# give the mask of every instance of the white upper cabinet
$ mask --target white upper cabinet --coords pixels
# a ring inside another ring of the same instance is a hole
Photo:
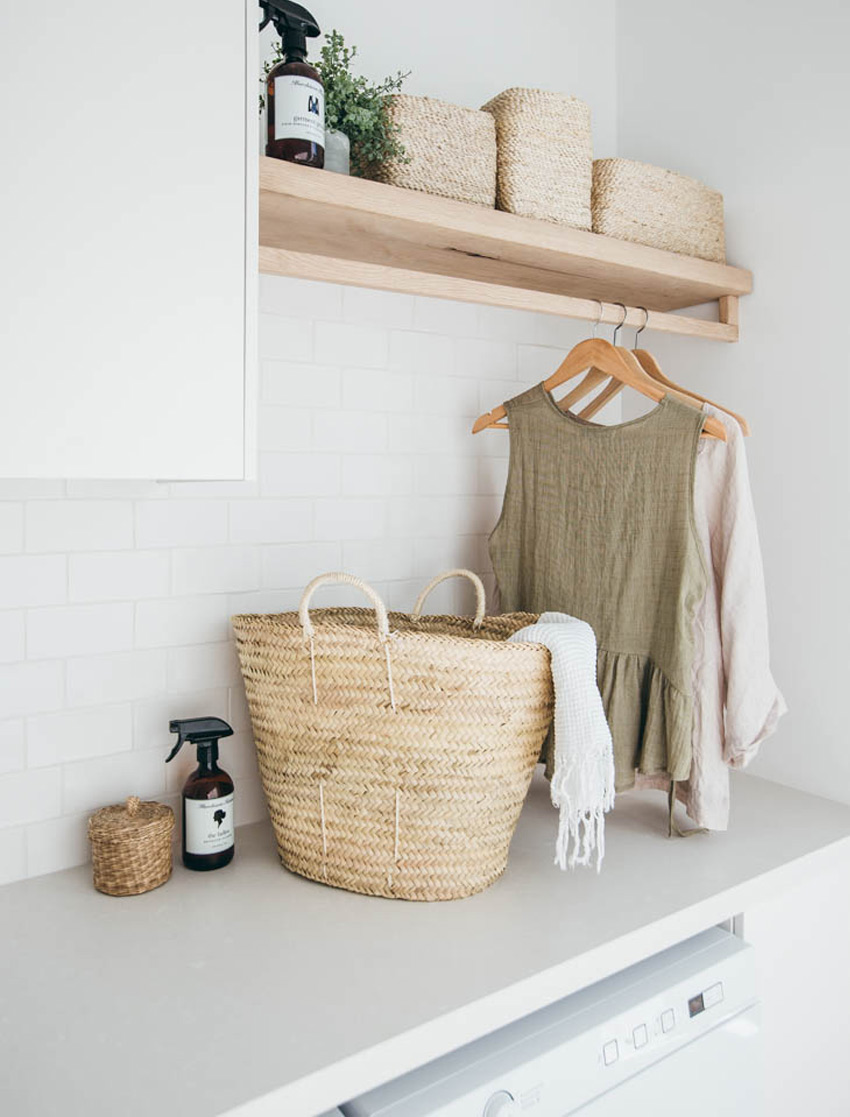
[[[0,8],[0,167],[0,477],[230,479],[245,477],[246,393],[251,396],[250,339],[254,334],[256,107],[256,4],[248,0],[207,0],[202,6],[163,0],[123,6],[111,0],[43,0],[38,5],[4,2]]]

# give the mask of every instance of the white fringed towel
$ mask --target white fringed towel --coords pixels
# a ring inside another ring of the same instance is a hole
[[[589,864],[595,851],[597,872],[604,856],[604,814],[614,806],[615,778],[613,744],[597,682],[597,650],[595,634],[589,624],[563,613],[547,612],[541,615],[537,623],[524,627],[510,637],[511,641],[541,644],[549,648],[554,691],[554,770],[551,782],[551,800],[560,813],[555,862],[563,869]]]

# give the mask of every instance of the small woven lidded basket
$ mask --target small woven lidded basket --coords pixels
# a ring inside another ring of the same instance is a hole
[[[593,165],[593,231],[608,236],[711,261],[725,262],[725,241],[723,199],[722,194],[687,176],[640,162],[618,158],[596,160]]]
[[[512,213],[567,225],[584,230],[591,229],[592,151],[589,105],[574,97],[536,89],[512,88],[502,92],[482,107],[495,118],[498,150],[497,207]]]
[[[386,98],[386,111],[390,121],[399,127],[399,138],[405,147],[406,161],[392,160],[366,169],[367,176],[389,184],[490,207],[495,206],[496,184],[496,139],[493,119],[486,113],[431,98],[394,93]]]
[[[91,841],[94,885],[97,890],[113,896],[136,895],[157,888],[168,880],[172,871],[172,835],[175,823],[174,814],[170,807],[154,802],[145,802],[132,795],[122,804],[104,807],[88,819],[88,834]]]
[[[433,580],[420,596],[412,614],[388,613],[376,592],[357,577],[326,573],[305,588],[298,613],[233,617],[262,779],[283,866],[305,877],[356,892],[413,900],[446,900],[470,895],[491,885],[505,869],[510,841],[552,716],[553,698],[548,650],[542,646],[507,642],[508,636],[536,618],[524,613],[485,618],[484,589],[476,574],[454,570]],[[458,574],[472,579],[479,599],[475,618],[420,615],[425,598],[437,583]],[[315,590],[335,582],[355,586],[370,599],[375,609],[340,607],[308,611]]]

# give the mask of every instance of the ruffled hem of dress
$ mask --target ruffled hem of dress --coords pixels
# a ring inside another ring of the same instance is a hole
[[[614,742],[617,791],[634,787],[636,771],[647,776],[665,776],[676,781],[688,779],[691,770],[693,706],[692,697],[676,687],[649,657],[599,649],[597,657],[597,681]]]

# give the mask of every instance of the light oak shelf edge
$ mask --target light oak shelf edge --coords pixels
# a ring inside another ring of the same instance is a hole
[[[599,317],[598,299],[605,304],[602,322],[618,322],[623,316],[617,302],[629,306],[626,324],[637,327],[644,323],[643,306],[650,310],[649,330],[726,341],[738,339],[738,298],[752,289],[752,275],[744,269],[702,260],[413,191],[260,158],[260,272],[507,307],[594,321]],[[719,306],[715,321],[668,312],[713,301]]]

